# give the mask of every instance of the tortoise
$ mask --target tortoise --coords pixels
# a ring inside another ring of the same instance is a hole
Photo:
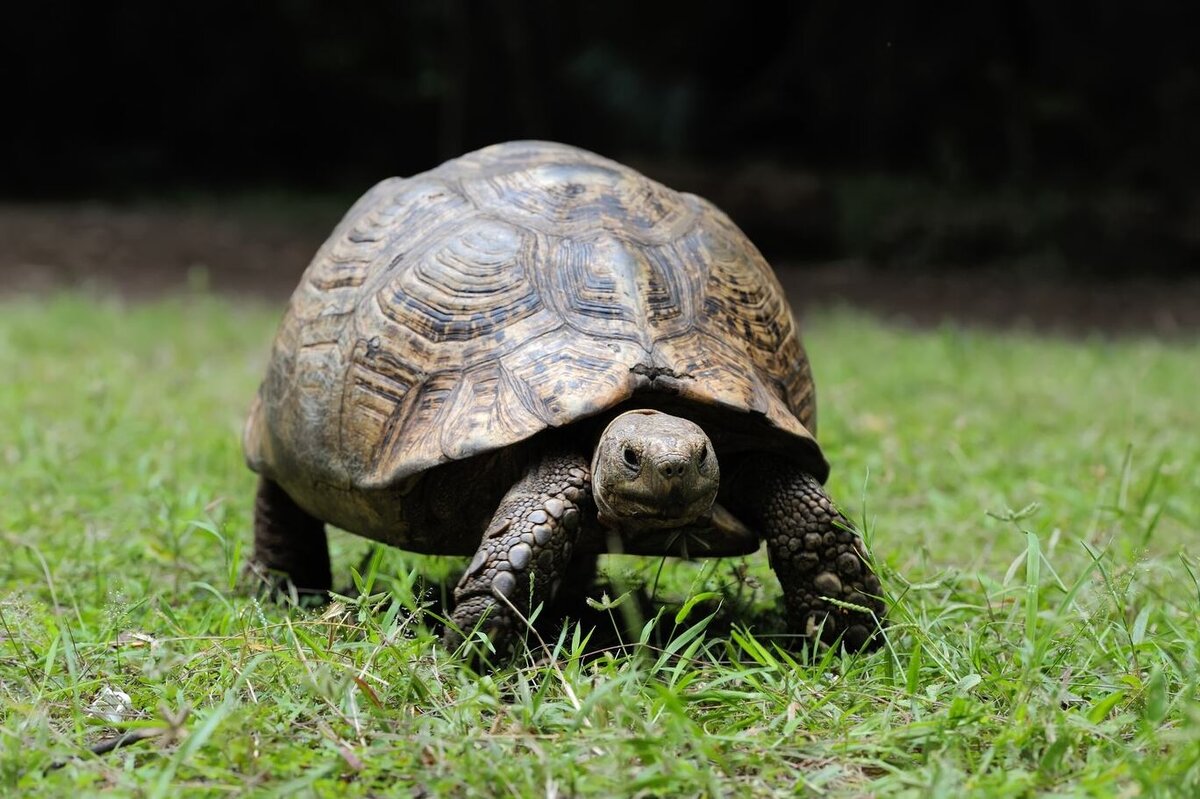
[[[830,469],[816,441],[815,385],[791,310],[767,261],[725,214],[699,196],[675,192],[619,163],[568,145],[521,140],[483,148],[412,177],[385,179],[357,201],[320,248],[291,297],[243,434],[246,462],[258,475],[252,566],[306,591],[325,592],[332,585],[325,524],[418,553],[474,556],[456,588],[447,645],[480,628],[499,650],[518,639],[530,610],[550,600],[603,552],[693,557],[753,554],[763,541],[783,590],[788,625],[797,634],[856,649],[877,645],[885,606],[859,537],[822,488]]]

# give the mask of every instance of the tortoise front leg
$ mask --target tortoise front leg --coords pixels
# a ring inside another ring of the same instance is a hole
[[[506,651],[516,640],[523,624],[513,608],[527,619],[531,609],[552,600],[569,564],[580,526],[581,507],[590,500],[590,476],[588,460],[580,453],[544,455],[506,494],[483,537],[476,555],[455,590],[456,605],[444,637],[447,647],[456,647],[465,635],[481,625],[500,653]]]
[[[862,543],[849,521],[836,509],[818,480],[782,458],[768,457],[747,464],[739,475],[734,489],[739,513],[752,526],[760,530],[767,543],[770,562],[782,586],[790,628],[809,638],[819,635],[826,644],[833,644],[840,638],[847,648],[855,651],[878,646],[883,639],[876,634],[883,622],[885,612],[879,581],[866,560]],[[833,604],[828,598],[865,608],[867,612]]]

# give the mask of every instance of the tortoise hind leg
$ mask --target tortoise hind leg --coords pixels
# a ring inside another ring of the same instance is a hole
[[[538,604],[550,604],[568,570],[581,521],[580,514],[590,497],[590,476],[588,460],[580,453],[544,455],[506,494],[481,540],[478,551],[455,590],[456,605],[443,639],[448,648],[455,647],[478,626],[485,631],[499,653],[504,654],[518,639],[523,621]]]
[[[277,483],[260,476],[256,497],[254,516],[255,546],[249,568],[275,590],[283,590],[290,581],[299,595],[323,595],[331,589],[331,571],[324,522],[303,511]]]
[[[765,537],[771,564],[783,588],[789,625],[795,633],[811,638],[819,635],[825,644],[834,644],[839,638],[849,650],[873,649],[882,643],[881,629],[885,613],[880,583],[866,559],[862,542],[848,520],[836,509],[818,480],[782,458],[761,458],[745,465],[734,486],[740,514]]]

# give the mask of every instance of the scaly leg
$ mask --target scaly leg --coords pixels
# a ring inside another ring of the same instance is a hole
[[[331,589],[331,571],[324,523],[302,510],[279,485],[265,478],[260,478],[256,498],[254,517],[255,544],[253,557],[247,570],[259,576],[274,590],[282,590],[289,580],[301,595],[323,595]]]
[[[840,638],[848,650],[878,647],[883,637],[876,634],[883,623],[885,607],[881,597],[881,584],[866,560],[862,542],[847,519],[839,513],[817,480],[782,458],[766,457],[748,463],[734,484],[739,515],[761,532],[767,543],[770,561],[782,586],[790,626],[795,632],[811,638],[819,635],[826,644],[833,644]],[[867,612],[836,605],[829,598],[865,608]]]
[[[459,645],[461,637],[481,625],[500,653],[506,651],[517,639],[522,623],[512,608],[527,618],[532,608],[550,604],[567,569],[580,525],[581,507],[590,504],[590,476],[588,460],[581,454],[553,454],[544,456],[503,498],[474,558],[455,591],[456,605],[443,640],[449,648]]]

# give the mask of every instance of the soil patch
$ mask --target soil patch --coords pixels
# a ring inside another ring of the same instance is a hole
[[[69,286],[115,292],[134,299],[188,289],[204,288],[219,293],[283,302],[342,211],[331,204],[284,215],[239,207],[114,207],[99,205],[0,205],[0,293],[39,293]],[[797,264],[776,259],[776,269],[798,313],[839,303],[924,326],[948,322],[1066,332],[1135,333],[1176,336],[1200,331],[1200,279],[1168,280],[1131,276],[1123,279],[1071,282],[1038,278],[1026,269],[944,270],[887,269],[860,261]]]

